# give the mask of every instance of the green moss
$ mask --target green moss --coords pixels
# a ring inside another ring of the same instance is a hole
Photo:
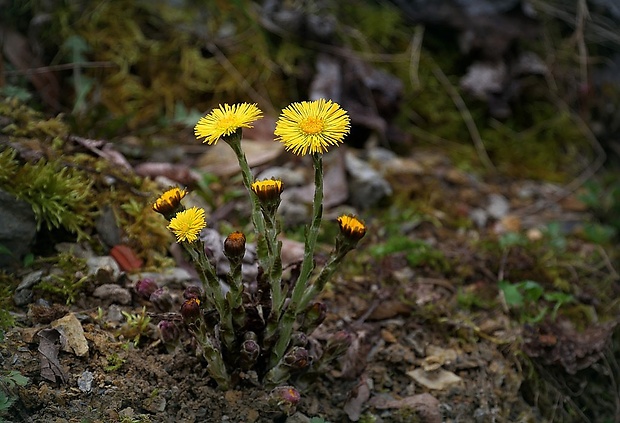
[[[86,229],[93,225],[94,203],[91,191],[91,183],[85,174],[80,170],[65,166],[68,164],[58,161],[49,161],[41,159],[35,163],[25,163],[21,167],[16,159],[16,152],[10,148],[0,151],[0,188],[27,202],[32,206],[37,222],[38,230],[43,224],[49,229],[63,228],[78,235],[78,239],[84,239],[88,237]]]

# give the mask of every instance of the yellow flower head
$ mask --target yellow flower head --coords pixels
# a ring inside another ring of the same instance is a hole
[[[255,181],[251,186],[252,191],[254,192],[261,201],[273,201],[279,199],[283,188],[282,181],[277,179],[267,179],[260,181]]]
[[[172,218],[168,227],[177,237],[177,242],[187,241],[188,242],[192,242],[196,241],[201,230],[206,227],[205,212],[202,208],[192,207],[188,209],[177,213],[174,218]]]
[[[185,189],[181,189],[177,187],[175,187],[168,190],[161,195],[155,202],[152,206],[153,210],[165,216],[170,214],[177,210],[180,204],[181,199],[182,199],[186,196],[187,192]]]
[[[239,128],[251,128],[254,121],[262,117],[262,112],[255,104],[242,103],[233,105],[224,104],[213,110],[205,116],[200,118],[194,129],[197,139],[206,138],[202,141],[211,145],[216,143],[220,138],[229,136],[236,133]]]
[[[341,232],[346,239],[353,241],[358,241],[363,238],[366,232],[366,226],[360,220],[353,216],[349,215],[343,215],[337,218],[337,219]]]
[[[343,142],[344,136],[350,132],[350,119],[346,111],[330,100],[320,99],[315,101],[306,101],[293,103],[283,110],[277,122],[275,131],[276,139],[284,144],[286,149],[298,155],[305,155],[309,153],[325,153],[330,145],[336,145]]]

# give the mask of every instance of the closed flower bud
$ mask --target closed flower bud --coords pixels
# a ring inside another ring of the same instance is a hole
[[[350,215],[343,215],[337,218],[341,233],[347,240],[357,243],[361,238],[363,238],[366,232],[366,227],[363,222],[358,219],[354,216]]]
[[[308,352],[305,348],[301,347],[293,346],[285,355],[283,359],[285,364],[292,369],[296,370],[300,370],[305,368],[310,365],[310,358]]]
[[[301,398],[300,393],[294,387],[290,386],[279,386],[272,390],[269,396],[269,402],[273,404],[278,407],[284,414],[291,415],[295,412],[297,404],[298,404]]]
[[[171,296],[167,288],[163,287],[157,289],[150,295],[149,300],[160,312],[167,312],[171,310],[173,301]]]
[[[301,332],[295,332],[291,337],[291,343],[293,346],[304,347],[308,344],[308,337],[305,333]]]
[[[252,191],[257,195],[261,202],[266,203],[279,202],[283,187],[282,185],[282,181],[277,179],[268,179],[260,181],[255,181],[251,186]]]
[[[176,344],[179,338],[180,333],[179,329],[172,321],[163,320],[158,323],[158,330],[160,338],[164,344]]]
[[[180,312],[185,322],[189,324],[195,322],[201,315],[200,304],[200,300],[197,298],[190,298],[183,303],[181,307]]]
[[[145,299],[149,299],[151,295],[158,289],[158,286],[153,279],[149,278],[145,278],[137,281],[134,288],[137,294],[141,297]]]
[[[155,202],[152,206],[153,210],[163,215],[169,220],[173,216],[179,211],[183,208],[180,202],[188,192],[184,189],[181,189],[177,187],[174,187],[163,193]]]
[[[241,345],[241,352],[240,350],[241,358],[241,367],[245,370],[252,368],[256,362],[260,354],[260,347],[256,341],[251,339],[246,339]]]
[[[224,250],[227,257],[231,260],[241,260],[245,254],[246,238],[242,232],[237,231],[232,233],[225,239],[224,244]]]
[[[183,294],[183,298],[187,300],[187,299],[194,298],[202,299],[203,292],[201,287],[200,287],[196,285],[189,285],[185,290]]]

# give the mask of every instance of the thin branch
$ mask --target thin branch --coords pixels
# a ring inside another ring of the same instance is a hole
[[[467,127],[477,152],[480,160],[485,167],[490,170],[495,171],[496,169],[489,157],[480,134],[477,128],[473,118],[463,99],[439,66],[433,62],[432,65],[432,71],[435,76],[444,87],[459,111]]]
[[[98,62],[79,62],[47,66],[34,68],[4,71],[2,73],[7,76],[22,75],[29,75],[40,74],[58,71],[71,70],[78,68],[105,68],[116,67],[115,63],[107,61],[100,61]]]

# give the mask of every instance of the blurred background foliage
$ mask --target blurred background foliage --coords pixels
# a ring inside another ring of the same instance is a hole
[[[496,168],[509,175],[562,181],[590,165],[601,154],[581,120],[597,113],[604,124],[617,118],[602,113],[609,108],[598,101],[596,89],[606,89],[608,101],[618,101],[617,85],[595,86],[587,67],[600,62],[618,45],[604,15],[580,16],[580,2],[529,2],[530,15],[523,17],[518,2],[510,2],[519,19],[496,34],[493,25],[467,16],[443,16],[443,21],[418,19],[412,10],[416,3],[358,0],[352,2],[252,1],[248,0],[84,1],[4,1],[1,23],[3,35],[3,75],[0,85],[2,95],[17,95],[50,112],[67,112],[74,132],[83,136],[109,138],[129,133],[144,137],[154,134],[177,133],[179,127],[191,127],[198,117],[220,102],[254,101],[271,116],[292,101],[308,99],[321,54],[327,54],[343,63],[342,102],[347,108],[346,64],[357,60],[399,79],[403,86],[387,107],[376,94],[383,88],[362,83],[354,97],[368,99],[361,104],[402,130],[379,133],[382,144],[404,153],[414,145],[425,144],[445,149],[460,166],[476,172]],[[477,59],[510,65],[524,52],[534,52],[546,69],[539,74],[515,75],[509,71],[498,94],[501,104],[467,95],[458,83]],[[369,130],[352,134],[351,144],[364,145]],[[508,107],[510,113],[496,112]]]

